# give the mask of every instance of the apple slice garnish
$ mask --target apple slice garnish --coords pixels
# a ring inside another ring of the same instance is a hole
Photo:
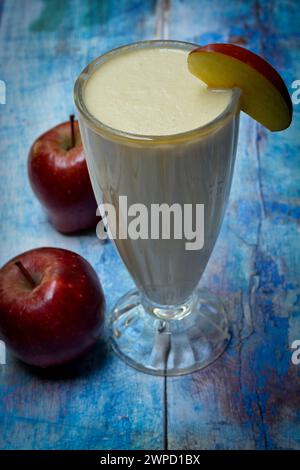
[[[210,44],[191,51],[188,56],[188,65],[189,71],[208,85],[208,87],[218,89],[225,89],[237,87],[241,89],[242,93],[241,98],[241,109],[257,121],[272,131],[278,131],[288,128],[292,119],[293,109],[291,99],[287,88],[283,80],[279,74],[269,63],[259,56],[244,48],[233,44]]]

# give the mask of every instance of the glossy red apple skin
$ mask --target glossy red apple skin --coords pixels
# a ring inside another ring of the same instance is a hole
[[[40,136],[33,144],[30,150],[28,160],[28,171],[31,187],[45,209],[50,221],[57,230],[63,233],[71,233],[90,228],[95,227],[99,220],[96,216],[97,205],[91,185],[77,121],[74,121],[75,141],[75,146],[71,149],[71,129],[70,122],[62,123]]]
[[[43,368],[63,364],[73,360],[88,350],[95,342],[101,333],[104,321],[105,300],[99,280],[91,265],[83,258],[77,254],[67,250],[47,247],[36,249],[23,253],[6,263],[0,271],[0,337],[13,352],[18,357],[26,363]],[[30,285],[15,263],[20,260],[37,284],[34,289]]]

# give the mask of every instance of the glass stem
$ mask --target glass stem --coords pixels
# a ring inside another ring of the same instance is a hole
[[[190,296],[190,297],[185,300],[182,304],[178,305],[163,305],[151,302],[145,295],[141,295],[141,302],[146,311],[150,314],[156,318],[163,320],[180,320],[190,314],[193,309],[196,299],[195,293]]]

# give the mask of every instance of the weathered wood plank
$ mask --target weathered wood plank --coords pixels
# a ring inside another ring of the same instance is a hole
[[[32,142],[38,135],[57,123],[65,120],[74,109],[72,91],[75,78],[81,70],[91,59],[116,46],[154,35],[156,30],[156,2],[123,1],[65,1],[9,0],[4,3],[0,31],[1,79],[7,83],[7,104],[0,108],[1,126],[0,130],[1,152],[0,170],[1,184],[1,264],[18,253],[34,247],[47,245],[63,247],[76,251],[89,260],[99,273],[106,295],[108,308],[133,285],[111,244],[102,246],[93,231],[81,236],[61,236],[49,225],[38,202],[31,192],[26,171],[27,153]],[[98,348],[76,368],[56,379],[23,366],[9,355],[7,366],[0,366],[0,448],[11,449],[81,448],[108,449],[163,448],[163,379],[141,374],[123,364],[110,352],[106,352],[106,345],[99,344]]]
[[[300,337],[299,302],[297,294],[299,287],[298,221],[299,217],[299,115],[297,111],[292,129],[280,135],[268,135],[247,118],[242,118],[240,143],[231,197],[222,232],[203,282],[224,297],[234,323],[235,337],[230,349],[216,364],[200,373],[167,381],[168,409],[168,439],[170,448],[300,448],[299,406],[299,369],[291,365],[288,347],[292,340]],[[101,246],[92,233],[77,237],[62,237],[50,227],[30,190],[26,176],[26,157],[30,143],[42,131],[64,119],[73,111],[72,84],[79,71],[90,59],[115,46],[138,39],[167,36],[204,43],[215,41],[238,41],[265,55],[281,70],[289,83],[300,76],[298,14],[296,1],[264,2],[179,1],[163,2],[32,1],[18,2],[10,0],[5,3],[1,20],[1,78],[7,82],[7,106],[0,108],[0,137],[2,148],[0,166],[1,183],[7,180],[1,200],[1,263],[22,250],[44,245],[65,246],[82,254],[95,266],[103,283],[109,306],[132,285],[111,244]],[[129,369],[99,344],[97,350],[77,367],[59,378],[38,374],[9,357],[7,366],[1,368],[0,412],[1,416],[0,448],[161,448],[163,444],[162,428],[163,412],[163,384],[161,379],[146,376]]]
[[[234,339],[228,351],[212,366],[199,373],[175,379],[168,379],[168,434],[169,448],[252,448],[300,448],[300,425],[299,421],[300,399],[300,369],[292,364],[290,346],[292,339],[300,338],[299,285],[300,274],[299,245],[299,112],[296,108],[292,128],[281,134],[270,134],[242,115],[239,146],[234,179],[230,200],[220,237],[203,279],[204,284],[224,297],[234,325]],[[296,2],[279,1],[275,2],[201,1],[184,2],[173,1],[170,6],[168,30],[170,36],[200,43],[233,41],[244,44],[269,59],[283,74],[288,84],[300,76],[299,63],[299,12]]]

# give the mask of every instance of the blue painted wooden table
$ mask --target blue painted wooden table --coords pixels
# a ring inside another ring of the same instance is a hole
[[[126,366],[102,342],[81,362],[61,373],[36,372],[8,355],[6,365],[0,367],[0,447],[7,449],[170,449],[230,449],[300,448],[300,367],[291,363],[291,342],[300,338],[299,288],[300,272],[299,252],[300,124],[299,108],[294,104],[294,120],[290,129],[280,134],[270,134],[246,116],[242,116],[240,138],[232,192],[221,233],[202,282],[224,298],[233,323],[234,337],[229,349],[214,365],[198,373],[183,377],[166,379],[144,375]],[[103,284],[109,309],[119,296],[133,285],[111,243],[102,246],[93,232],[79,236],[61,236],[49,224],[29,185],[26,169],[27,152],[32,142],[41,132],[63,120],[73,111],[72,88],[76,76],[91,59],[116,46],[147,38],[171,38],[203,43],[228,41],[243,44],[266,57],[281,71],[291,91],[291,83],[300,77],[300,10],[296,1],[225,1],[220,0],[158,1],[5,0],[0,2],[0,79],[6,82],[6,105],[0,105],[1,181],[1,264],[20,252],[34,247],[50,245],[72,249],[87,258],[97,270]]]

